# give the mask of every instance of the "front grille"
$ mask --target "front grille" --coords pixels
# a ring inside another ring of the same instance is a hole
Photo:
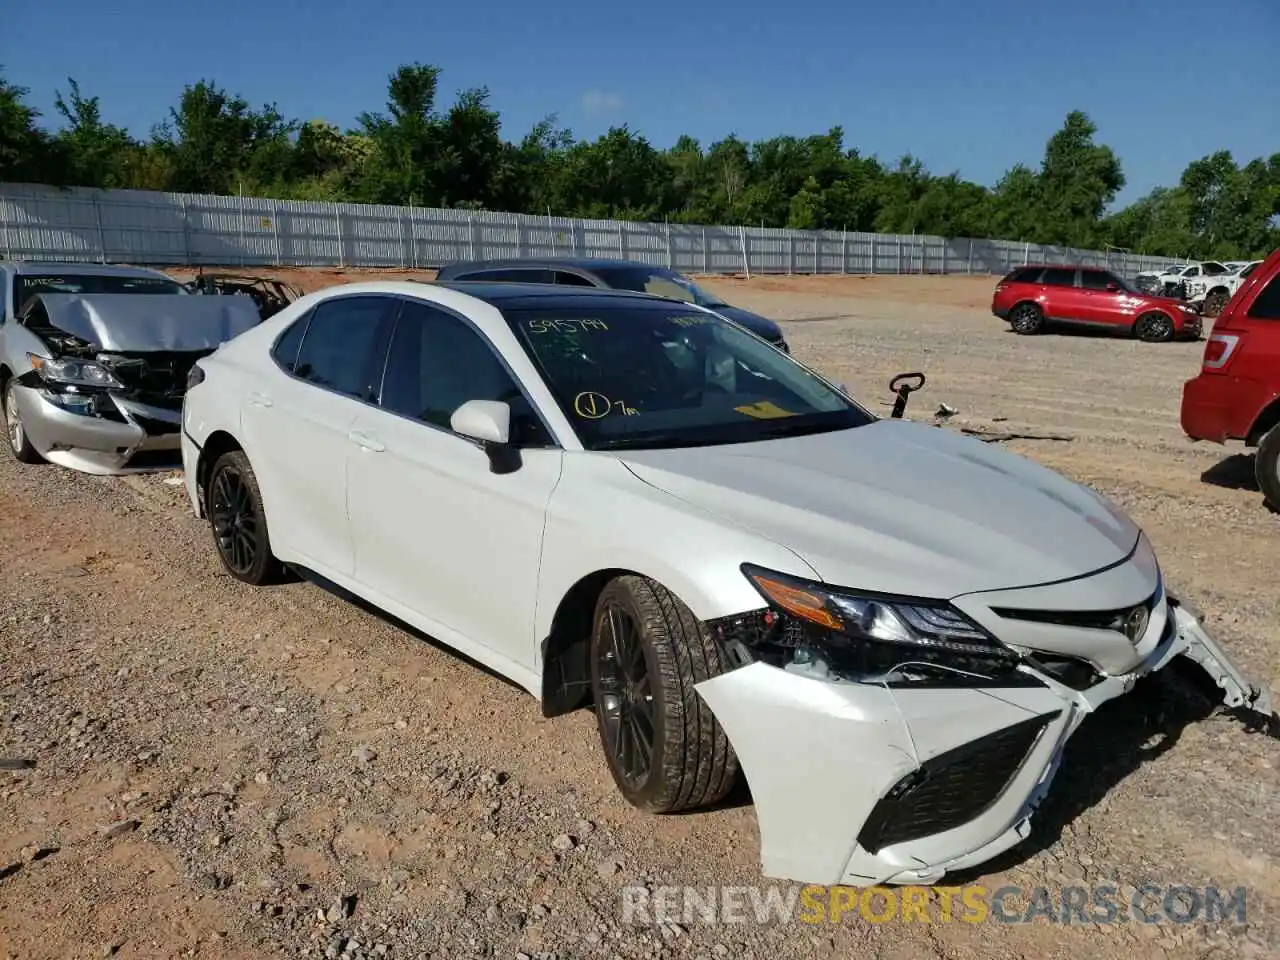
[[[1077,628],[1124,632],[1125,619],[1131,610],[1139,603],[1119,609],[1095,611],[1072,611],[1028,609],[1004,607],[992,608],[992,612],[1003,618],[1012,619]],[[1149,614],[1153,612],[1162,591],[1158,589],[1139,605],[1146,607]]]
[[[138,426],[142,427],[149,436],[165,436],[180,433],[181,425],[177,423],[134,414],[133,419]]]
[[[199,360],[209,355],[211,350],[200,351],[121,353],[99,354],[98,359],[126,388],[120,395],[144,404],[171,411],[180,411],[189,370]]]
[[[989,809],[1005,791],[1045,729],[1059,714],[1055,712],[1031,718],[936,756],[902,779],[878,802],[859,833],[858,844],[873,855],[884,847],[948,831],[971,821]]]

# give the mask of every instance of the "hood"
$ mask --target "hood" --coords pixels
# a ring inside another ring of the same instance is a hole
[[[618,452],[635,476],[657,488],[791,549],[828,584],[892,594],[947,599],[971,592],[1028,586],[1079,577],[1120,561],[1133,550],[1140,532],[1130,519],[1092,491],[1028,459],[947,430],[900,420],[880,420],[869,425],[825,434],[713,447]]]
[[[42,294],[40,298],[46,308],[51,325],[104,351],[146,352],[210,350],[257,325],[261,319],[252,299],[242,296],[209,297],[180,294]]]
[[[771,341],[782,339],[782,332],[780,326],[773,321],[739,307],[728,305],[719,305],[707,308],[745,327],[765,339]]]

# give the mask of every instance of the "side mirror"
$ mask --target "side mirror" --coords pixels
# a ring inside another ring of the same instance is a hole
[[[478,442],[488,455],[492,473],[508,473],[517,470],[521,464],[519,450],[510,444],[511,411],[508,404],[500,401],[470,400],[458,407],[450,417],[450,426],[455,433]]]
[[[1120,288],[1119,285],[1113,282],[1106,283],[1105,289],[1109,292],[1118,292]]]

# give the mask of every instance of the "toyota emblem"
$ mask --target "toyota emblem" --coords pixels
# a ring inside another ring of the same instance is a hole
[[[1136,645],[1145,633],[1148,625],[1149,613],[1146,606],[1137,606],[1128,613],[1124,622],[1124,631],[1131,644]]]

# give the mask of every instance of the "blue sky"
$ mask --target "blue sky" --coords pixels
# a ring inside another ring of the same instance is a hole
[[[7,80],[31,88],[31,101],[52,125],[54,93],[72,75],[86,94],[100,96],[106,118],[142,135],[173,106],[183,85],[206,77],[257,105],[273,100],[287,116],[325,119],[345,127],[364,109],[383,109],[387,76],[398,63],[417,61],[439,65],[444,103],[460,88],[487,85],[512,140],[549,112],[578,135],[592,137],[624,121],[663,148],[687,131],[707,144],[732,132],[751,140],[785,132],[801,135],[843,125],[847,145],[890,161],[910,150],[938,174],[952,171],[989,185],[1016,161],[1038,163],[1046,141],[1071,108],[1085,109],[1099,126],[1099,138],[1120,154],[1129,183],[1120,199],[1134,200],[1155,185],[1174,183],[1188,161],[1226,147],[1240,160],[1280,151],[1280,3],[1275,0],[1077,0],[1067,4],[1019,0],[782,3],[753,0],[611,4],[578,0],[536,3],[507,0],[442,4],[421,0],[221,0],[214,3],[144,0],[4,0],[0,56]],[[789,20],[783,11],[807,9],[813,12]]]

